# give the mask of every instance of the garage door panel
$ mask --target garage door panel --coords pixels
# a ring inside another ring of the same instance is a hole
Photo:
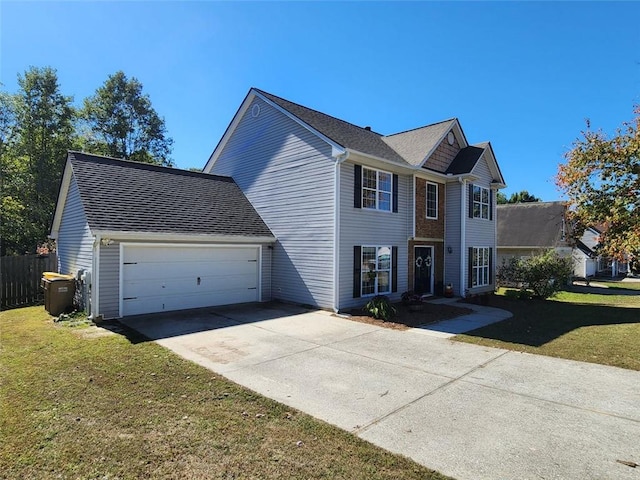
[[[122,294],[123,316],[237,303],[259,301],[259,281],[258,260],[259,249],[255,247],[220,247],[216,246],[194,247],[177,245],[173,246],[152,246],[124,245],[122,259]]]
[[[162,279],[169,278],[195,279],[208,277],[223,276],[229,272],[252,275],[254,275],[257,267],[257,262],[254,260],[250,261],[244,260],[225,260],[217,262],[210,261],[196,262],[138,262],[134,264],[123,264],[123,272],[127,279],[134,280],[150,280],[158,278]]]
[[[257,289],[257,284],[255,272],[245,274],[239,274],[233,273],[204,277],[200,277],[200,284],[197,280],[197,277],[181,278],[158,278],[131,280],[123,284],[123,298],[157,295],[190,294],[204,294],[208,292],[212,293],[225,291],[227,292],[238,289]]]
[[[223,247],[186,247],[182,248],[178,247],[154,246],[126,246],[123,258],[123,262],[155,263],[161,260],[167,263],[198,262],[210,260],[214,261],[227,260],[257,259],[257,250],[253,248]]]

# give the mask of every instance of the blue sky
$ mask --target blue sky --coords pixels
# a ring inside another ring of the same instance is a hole
[[[57,70],[63,94],[72,95],[78,105],[118,69],[140,80],[175,141],[172,156],[179,168],[202,167],[252,86],[387,135],[457,116],[470,143],[490,140],[508,185],[507,194],[525,189],[547,201],[561,198],[553,182],[558,163],[589,120],[610,134],[625,120],[631,120],[633,105],[640,103],[640,3],[636,2],[334,2],[21,2],[0,1],[0,81],[9,93],[17,90],[17,75],[31,66],[51,66]]]

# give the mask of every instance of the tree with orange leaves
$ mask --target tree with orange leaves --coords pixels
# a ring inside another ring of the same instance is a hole
[[[621,260],[625,254],[630,254],[636,258],[640,257],[640,106],[636,106],[634,110],[636,117],[630,122],[625,122],[611,138],[600,130],[592,131],[588,120],[587,128],[574,143],[572,149],[565,154],[566,163],[560,164],[556,180],[558,186],[568,198],[575,227],[574,232],[578,239],[587,226],[604,226],[601,241],[601,253]]]

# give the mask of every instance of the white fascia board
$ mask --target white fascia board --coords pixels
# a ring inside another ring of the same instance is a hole
[[[113,231],[99,230],[94,232],[104,240],[110,239],[117,240],[153,241],[178,242],[214,242],[237,243],[272,243],[276,241],[275,237],[271,236],[245,236],[223,235],[193,234],[160,233],[150,232],[120,231]]]
[[[61,223],[62,216],[72,177],[73,174],[71,164],[67,158],[63,175],[60,186],[52,225],[49,237],[53,239],[57,238]]]

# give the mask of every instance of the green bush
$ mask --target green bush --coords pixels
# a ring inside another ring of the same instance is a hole
[[[569,280],[573,272],[572,257],[560,257],[553,249],[544,253],[525,259],[511,258],[500,267],[497,274],[498,283],[503,286],[518,286],[522,291],[531,290],[535,298],[548,298],[554,296]]]
[[[370,315],[377,319],[380,319],[384,321],[388,321],[396,315],[396,310],[390,302],[388,298],[383,295],[378,295],[372,298],[365,306],[364,310]]]

